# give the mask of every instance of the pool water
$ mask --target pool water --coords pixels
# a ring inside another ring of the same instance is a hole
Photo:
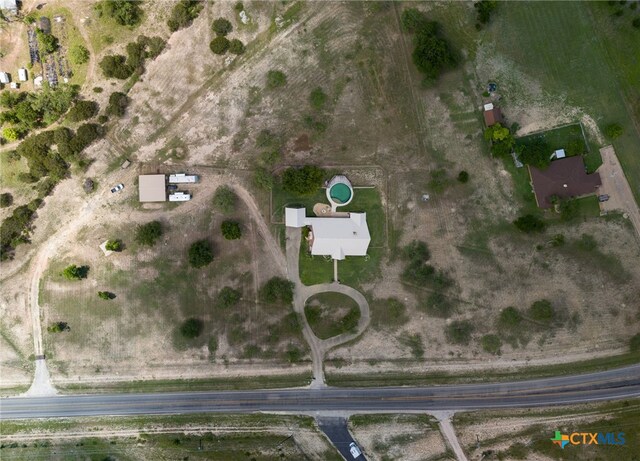
[[[351,197],[351,189],[345,184],[339,183],[332,186],[330,190],[330,197],[338,203],[345,203],[349,201]]]

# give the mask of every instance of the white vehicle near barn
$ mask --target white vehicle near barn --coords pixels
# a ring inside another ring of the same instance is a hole
[[[175,192],[177,193],[170,194],[169,197],[169,201],[172,202],[176,202],[187,201],[191,200],[191,196],[189,193],[181,192]]]
[[[190,183],[194,183],[198,182],[199,178],[197,175],[188,175],[183,173],[181,174],[175,174],[169,175],[169,183],[172,184]]]

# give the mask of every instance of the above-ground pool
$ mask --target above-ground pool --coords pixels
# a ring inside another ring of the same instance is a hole
[[[346,184],[338,183],[331,186],[330,191],[330,196],[336,203],[343,204],[349,202],[352,193],[350,188]]]

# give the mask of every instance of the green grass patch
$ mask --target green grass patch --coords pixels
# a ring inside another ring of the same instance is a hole
[[[344,294],[332,292],[327,292],[315,295],[308,299],[305,308],[305,314],[310,325],[316,336],[322,339],[326,339],[344,333],[354,331],[360,318],[360,310],[356,301]]]

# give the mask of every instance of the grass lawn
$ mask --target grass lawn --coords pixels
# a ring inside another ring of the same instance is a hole
[[[640,41],[630,26],[616,23],[606,2],[509,2],[503,4],[487,31],[487,40],[495,44],[495,51],[513,61],[516,66],[539,81],[546,92],[552,95],[564,96],[569,104],[582,108],[593,117],[601,128],[610,123],[621,123],[626,133],[615,141],[614,146],[638,201],[640,197],[640,158],[637,154],[637,147],[640,143],[640,135],[633,125],[632,116],[640,117]],[[554,37],[553,46],[549,46],[550,36]],[[589,161],[590,168],[595,167],[595,162]],[[633,114],[637,104],[639,114]],[[628,14],[625,22],[631,22]]]
[[[317,336],[322,339],[327,339],[334,336],[351,331],[356,327],[360,316],[360,312],[357,302],[350,297],[340,293],[327,292],[312,296],[307,302],[305,309],[305,314],[312,329]]]

